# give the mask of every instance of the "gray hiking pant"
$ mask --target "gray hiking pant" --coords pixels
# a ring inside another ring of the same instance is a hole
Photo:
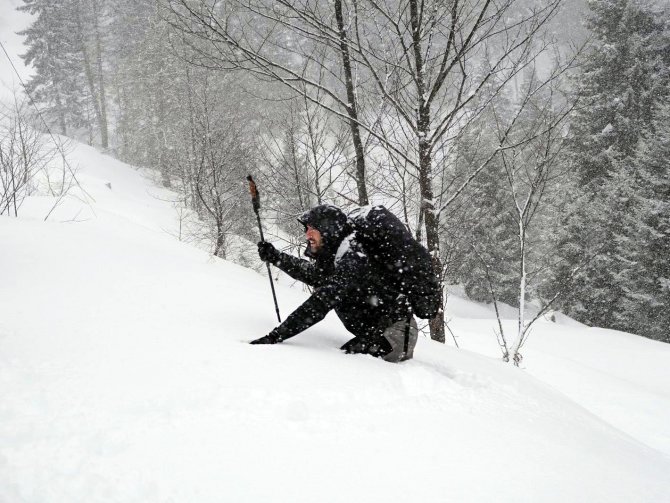
[[[414,349],[417,342],[418,332],[417,324],[413,315],[410,320],[409,327],[407,320],[402,320],[395,323],[385,330],[383,335],[389,342],[393,348],[392,352],[383,357],[384,361],[395,362],[408,360],[412,358]],[[405,352],[405,340],[407,336],[407,349]]]

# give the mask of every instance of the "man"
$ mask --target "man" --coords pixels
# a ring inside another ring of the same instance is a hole
[[[375,262],[367,257],[365,251],[355,238],[352,227],[346,216],[339,208],[329,205],[320,205],[305,213],[299,220],[305,227],[307,243],[306,255],[315,261],[311,262],[278,251],[268,242],[259,242],[258,249],[260,258],[273,264],[292,277],[315,288],[312,295],[281,324],[264,337],[254,340],[250,344],[272,344],[279,343],[305,330],[323,319],[329,311],[333,308],[345,327],[356,336],[340,348],[348,353],[361,353],[383,358],[387,361],[396,362],[412,358],[418,335],[417,326],[405,297],[390,282],[388,276]]]

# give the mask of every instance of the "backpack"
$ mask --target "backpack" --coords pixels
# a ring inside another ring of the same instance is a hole
[[[416,241],[404,224],[390,211],[383,206],[368,206],[353,210],[348,217],[354,229],[356,241],[361,244],[366,253],[388,277],[393,286],[406,295],[414,313],[420,318],[429,319],[437,315],[441,302],[441,290],[439,281],[434,271],[430,254],[426,248]]]

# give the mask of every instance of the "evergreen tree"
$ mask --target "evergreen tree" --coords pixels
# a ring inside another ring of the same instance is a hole
[[[96,126],[102,148],[107,148],[109,144],[108,119],[107,115],[105,66],[104,41],[105,37],[102,32],[102,25],[106,24],[105,0],[70,0],[69,11],[74,21],[74,35],[76,54],[76,66],[80,68],[84,76],[88,93],[87,98],[87,104],[93,116],[93,122]]]
[[[667,96],[668,68],[670,61],[670,45],[667,31],[668,11],[641,0],[594,0],[589,4],[593,13],[588,25],[594,36],[594,46],[585,59],[578,82],[578,89],[583,101],[572,127],[570,151],[573,165],[577,173],[576,191],[560,249],[562,264],[557,270],[552,290],[564,292],[563,308],[579,320],[595,325],[647,334],[647,327],[636,315],[640,303],[639,278],[651,274],[640,266],[647,252],[640,244],[643,238],[639,232],[644,210],[640,179],[636,169],[639,141],[645,131],[653,130],[653,109]]]
[[[636,321],[638,325],[644,326],[642,333],[656,339],[670,342],[670,264],[670,254],[670,106],[666,103],[658,107],[654,118],[652,131],[648,132],[639,144],[636,165],[640,179],[643,214],[640,227],[640,269],[645,272],[637,278],[636,288],[639,300]]]
[[[113,63],[114,84],[117,107],[117,123],[119,142],[119,155],[126,161],[160,171],[163,185],[170,187],[178,148],[190,143],[188,134],[181,137],[179,130],[184,122],[189,120],[189,99],[190,74],[186,64],[178,60],[167,36],[167,27],[160,17],[159,4],[154,0],[143,0],[138,2],[123,1],[112,17],[110,29],[114,35],[111,42],[115,59]]]
[[[452,240],[452,244],[458,247],[452,254],[454,258],[453,267],[449,268],[449,281],[463,284],[465,292],[470,299],[482,302],[493,302],[491,289],[494,289],[497,300],[513,305],[517,303],[516,264],[517,260],[515,243],[517,230],[513,216],[505,205],[510,197],[505,185],[504,172],[500,162],[496,160],[472,183],[463,199],[463,205],[454,208],[445,219],[445,237]],[[461,145],[461,149],[459,163],[468,164],[466,146]]]
[[[471,182],[460,202],[445,215],[444,234],[446,241],[444,248],[453,259],[447,270],[449,282],[462,284],[466,294],[470,299],[482,302],[493,302],[492,289],[497,300],[513,305],[518,303],[517,267],[518,255],[516,246],[518,227],[508,205],[512,197],[508,189],[501,158],[498,154],[481,174]],[[495,106],[484,113],[459,139],[453,161],[456,179],[463,179],[490,156],[498,144],[496,130],[497,120],[508,121],[511,117],[511,107],[509,93],[502,93]]]
[[[102,147],[107,148],[108,140],[102,46],[102,32],[100,26],[104,15],[102,0],[24,0],[24,4],[18,9],[31,13],[35,19],[31,26],[19,33],[26,37],[27,52],[22,57],[27,65],[33,64],[36,74],[27,82],[27,90],[34,101],[45,106],[46,118],[57,124],[59,131],[64,134],[76,135],[79,128],[88,128],[90,143],[97,127]]]
[[[24,0],[24,4],[17,8],[34,16],[34,22],[25,30],[18,33],[25,37],[25,44],[28,48],[27,52],[21,56],[26,65],[32,65],[36,73],[26,83],[26,90],[34,101],[42,106],[45,119],[55,125],[61,134],[68,134],[71,130],[82,126],[84,122],[83,87],[80,72],[74,69],[75,55],[76,50],[71,12],[68,0]]]

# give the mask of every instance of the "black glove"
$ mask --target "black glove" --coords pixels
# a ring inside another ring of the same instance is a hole
[[[382,335],[371,340],[358,337],[355,337],[343,345],[340,349],[349,354],[368,354],[375,357],[383,357],[392,352],[393,348],[386,338]]]
[[[261,260],[272,263],[276,262],[280,256],[280,252],[270,243],[265,241],[258,242],[258,253]]]
[[[273,330],[271,333],[265,336],[255,340],[251,341],[250,344],[275,344],[280,343],[284,340]]]
[[[365,353],[367,348],[367,343],[365,340],[358,337],[354,337],[343,345],[340,349],[344,351],[345,353],[350,354],[354,354]]]

